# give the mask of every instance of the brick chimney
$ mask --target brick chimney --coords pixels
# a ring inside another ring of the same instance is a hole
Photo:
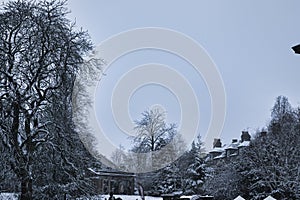
[[[215,139],[217,138],[214,139],[213,148],[219,147],[217,148],[220,148],[222,147],[221,139]]]
[[[265,137],[267,135],[267,131],[261,131],[260,134],[261,137]]]
[[[252,140],[251,139],[251,137],[249,133],[247,132],[249,131],[242,131],[241,140],[241,142],[248,141]]]

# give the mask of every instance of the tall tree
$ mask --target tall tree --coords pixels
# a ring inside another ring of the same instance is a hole
[[[136,151],[143,152],[151,152],[159,150],[170,142],[177,133],[175,124],[171,124],[167,125],[166,123],[165,114],[158,109],[154,109],[152,110],[146,111],[142,113],[142,119],[135,121],[135,129],[137,134],[134,138],[134,142]]]
[[[300,168],[299,162],[300,154],[298,150],[299,149],[300,133],[298,129],[299,125],[297,110],[295,111],[289,103],[287,98],[283,96],[276,97],[276,100],[272,112],[272,119],[268,127],[268,133],[265,137],[260,136],[255,139],[246,153],[247,159],[248,160],[247,165],[252,165],[250,172],[254,178],[250,184],[250,195],[258,197],[261,196],[266,196],[270,194],[276,198],[281,199],[295,199],[299,198],[299,166]]]
[[[87,38],[87,34],[82,31],[75,31],[74,26],[66,17],[67,11],[65,5],[65,1],[46,0],[36,2],[19,0],[9,2],[4,6],[0,15],[0,137],[2,145],[6,148],[12,158],[9,164],[21,182],[21,199],[32,199],[33,187],[32,185],[34,176],[33,171],[33,167],[34,157],[40,146],[47,144],[53,148],[58,146],[52,146],[49,142],[54,135],[52,131],[60,129],[60,137],[64,137],[64,131],[54,118],[51,118],[49,114],[57,103],[57,93],[61,94],[67,98],[64,94],[59,92],[66,90],[70,93],[74,82],[76,72],[83,61],[83,54],[91,49],[91,44]]]
[[[185,149],[185,144],[180,134],[177,132],[175,124],[166,124],[165,113],[157,109],[151,109],[153,110],[146,111],[142,113],[142,117],[140,120],[136,120],[135,123],[136,136],[133,139],[133,145],[132,152],[136,153],[136,161],[138,169],[142,168],[142,171],[157,170],[176,160],[178,156],[182,154]]]
[[[184,176],[185,176],[184,185],[184,189],[186,194],[200,194],[202,191],[202,186],[206,177],[206,172],[204,160],[204,150],[202,146],[203,146],[201,141],[199,137],[197,141],[193,141],[191,149],[187,154],[188,160],[188,166],[184,172],[186,172]]]

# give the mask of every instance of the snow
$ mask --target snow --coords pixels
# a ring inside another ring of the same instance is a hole
[[[18,197],[19,195],[15,193],[0,193],[0,200],[18,200]]]
[[[233,149],[233,150],[237,150],[239,145],[240,145],[240,142],[234,142],[228,145],[226,145],[223,147],[226,151],[228,148],[228,150]]]
[[[245,200],[243,197],[239,196],[234,199],[235,200]]]
[[[191,196],[187,196],[183,195],[185,196],[181,196],[180,199],[184,198],[185,200],[185,198],[189,199],[193,197],[193,195]]]
[[[219,153],[224,151],[224,148],[217,147],[213,148],[210,152],[219,152]]]
[[[239,147],[245,147],[250,145],[250,141],[244,141],[237,146]]]
[[[115,199],[119,197],[123,200],[141,200],[141,196],[137,195],[114,195]],[[162,197],[155,197],[149,196],[145,196],[145,200],[162,200]],[[101,196],[104,197],[101,199],[106,199],[104,198],[108,199],[109,197],[109,195],[105,195]]]
[[[277,200],[271,196],[268,196],[268,197],[263,200]]]
[[[181,196],[180,199],[181,199],[188,200],[186,199],[191,200],[195,200],[199,199],[199,196],[201,195],[192,195],[190,196]]]
[[[99,173],[97,172],[93,169],[92,168],[88,168],[88,171],[89,169],[92,173],[97,174]]]
[[[115,199],[120,198],[123,200],[142,200],[141,196],[137,195],[114,195]],[[91,199],[95,200],[104,200],[109,198],[109,195],[98,195],[100,196],[96,196]],[[149,196],[145,196],[145,200],[163,200],[163,198],[161,197],[155,197]],[[81,198],[79,199],[77,200],[79,200],[83,199]]]
[[[221,154],[221,155],[214,157],[214,159],[218,159],[225,158],[226,157],[224,153]]]

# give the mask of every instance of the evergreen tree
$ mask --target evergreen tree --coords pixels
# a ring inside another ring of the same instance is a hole
[[[159,170],[158,174],[159,174],[158,178],[154,183],[154,190],[158,191],[162,194],[170,194],[170,193],[182,191],[181,184],[180,170],[176,164],[177,163],[172,163],[168,165],[160,170]]]
[[[201,188],[205,178],[206,174],[205,165],[203,155],[204,151],[202,147],[202,143],[200,139],[197,140],[199,141],[193,141],[191,149],[186,156],[190,159],[188,159],[188,166],[186,170],[184,171],[186,172],[185,177],[184,190],[186,194],[198,194],[202,193],[202,192]]]

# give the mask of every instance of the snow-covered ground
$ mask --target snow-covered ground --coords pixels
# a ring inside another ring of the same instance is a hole
[[[18,194],[14,193],[0,193],[0,200],[18,200]],[[115,199],[117,198],[121,198],[123,200],[142,200],[140,196],[136,195],[114,195]],[[98,195],[100,196],[95,196],[92,198],[80,198],[77,200],[108,200],[109,196],[110,195]],[[161,197],[157,197],[145,196],[145,200],[162,200],[162,198]]]
[[[136,195],[114,195],[115,199],[120,198],[123,200],[142,200],[140,196]],[[90,200],[106,200],[104,199],[108,200],[109,196],[110,195],[100,195],[89,199]],[[162,197],[155,197],[149,196],[145,196],[145,200],[162,200]],[[77,199],[80,200],[87,200],[87,198],[79,198],[81,199]]]
[[[0,193],[0,200],[18,200],[18,194],[14,193]]]
[[[114,195],[115,199],[119,197],[120,198],[123,200],[142,200],[141,197],[142,196],[134,195]],[[145,200],[162,200],[162,197],[155,197],[149,196],[145,196]],[[105,200],[105,198],[108,199],[109,197],[109,195],[103,195],[102,198],[103,196],[103,200]]]

